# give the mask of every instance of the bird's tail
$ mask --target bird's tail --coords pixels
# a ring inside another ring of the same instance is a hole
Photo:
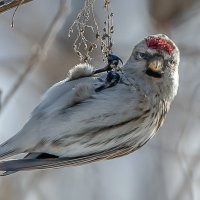
[[[0,147],[0,160],[10,157],[19,153],[19,148],[16,147],[16,144],[14,140],[14,137],[1,144]]]

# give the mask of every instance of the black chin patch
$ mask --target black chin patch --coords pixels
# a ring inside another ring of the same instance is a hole
[[[152,71],[149,67],[146,71],[146,74],[149,76],[156,78],[161,78],[162,76],[162,74],[158,72]]]

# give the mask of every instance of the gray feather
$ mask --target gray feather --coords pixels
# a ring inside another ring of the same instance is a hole
[[[121,147],[111,149],[106,151],[99,152],[94,154],[87,155],[79,157],[69,158],[62,158],[42,159],[21,159],[17,160],[5,161],[0,163],[0,171],[4,171],[5,172],[0,175],[3,176],[9,175],[18,171],[25,171],[39,169],[56,168],[74,166],[86,164],[93,162],[94,162],[105,159],[110,159],[122,156],[122,155],[126,155],[130,153],[135,150],[136,150],[129,146],[119,146]]]

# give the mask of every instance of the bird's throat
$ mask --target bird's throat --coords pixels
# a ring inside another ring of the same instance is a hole
[[[156,78],[161,78],[162,76],[163,75],[159,72],[156,72],[152,70],[149,68],[146,70],[146,74],[149,76]]]

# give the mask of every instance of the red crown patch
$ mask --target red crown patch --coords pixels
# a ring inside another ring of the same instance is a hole
[[[158,50],[162,50],[166,52],[170,55],[174,50],[175,48],[174,44],[170,41],[159,37],[155,37],[151,36],[147,38],[146,41],[148,48],[150,48]]]

